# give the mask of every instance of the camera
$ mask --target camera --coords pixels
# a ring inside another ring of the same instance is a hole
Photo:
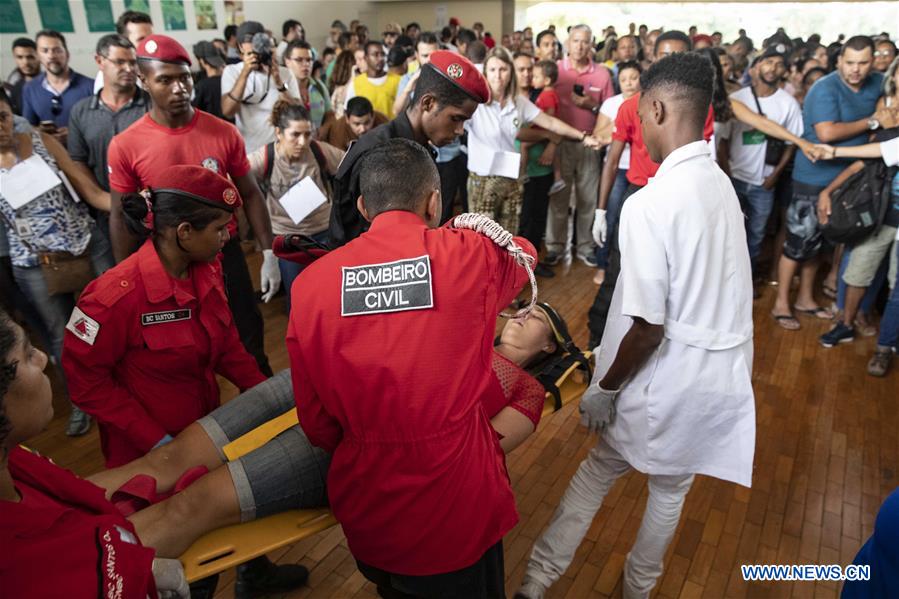
[[[253,51],[258,57],[260,65],[264,65],[271,66],[272,62],[272,52],[273,42],[272,38],[262,32],[254,34],[251,40]]]

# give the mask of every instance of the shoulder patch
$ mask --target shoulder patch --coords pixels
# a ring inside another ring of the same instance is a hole
[[[348,316],[428,309],[433,307],[432,283],[429,256],[425,255],[420,257],[400,260],[392,262],[342,268],[341,311],[342,316]]]
[[[99,323],[82,312],[80,308],[75,307],[65,328],[77,337],[89,345],[93,346],[100,329]]]

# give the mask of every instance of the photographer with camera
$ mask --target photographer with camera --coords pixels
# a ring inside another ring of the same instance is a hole
[[[275,131],[269,121],[274,104],[280,99],[292,101],[301,98],[295,77],[286,68],[278,66],[274,53],[274,42],[264,31],[263,24],[253,21],[246,21],[238,28],[237,39],[243,63],[227,65],[222,75],[221,88],[225,92],[222,97],[221,108],[225,117],[235,117],[237,127],[245,141],[246,151],[250,153],[275,140]]]

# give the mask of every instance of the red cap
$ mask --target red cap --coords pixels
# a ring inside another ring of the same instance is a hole
[[[710,35],[704,34],[697,34],[692,37],[692,42],[694,45],[701,41],[703,41],[711,45],[714,43]]]
[[[460,22],[458,18],[453,17],[449,19],[449,25],[452,26],[459,26]]]
[[[491,97],[486,80],[480,70],[466,58],[456,53],[449,51],[442,50],[433,52],[430,56],[429,65],[479,103],[487,103]]]
[[[191,60],[189,54],[181,44],[172,38],[164,35],[153,34],[143,39],[139,44],[137,48],[137,58],[147,60],[156,60],[169,63],[191,65]]]
[[[152,192],[167,192],[185,196],[210,206],[232,212],[243,204],[240,195],[230,180],[205,167],[197,165],[177,165],[166,169],[165,186],[161,188],[154,188]]]

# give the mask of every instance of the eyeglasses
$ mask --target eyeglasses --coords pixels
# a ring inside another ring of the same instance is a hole
[[[60,96],[53,96],[51,99],[51,112],[54,116],[58,116],[62,111],[62,101]]]

